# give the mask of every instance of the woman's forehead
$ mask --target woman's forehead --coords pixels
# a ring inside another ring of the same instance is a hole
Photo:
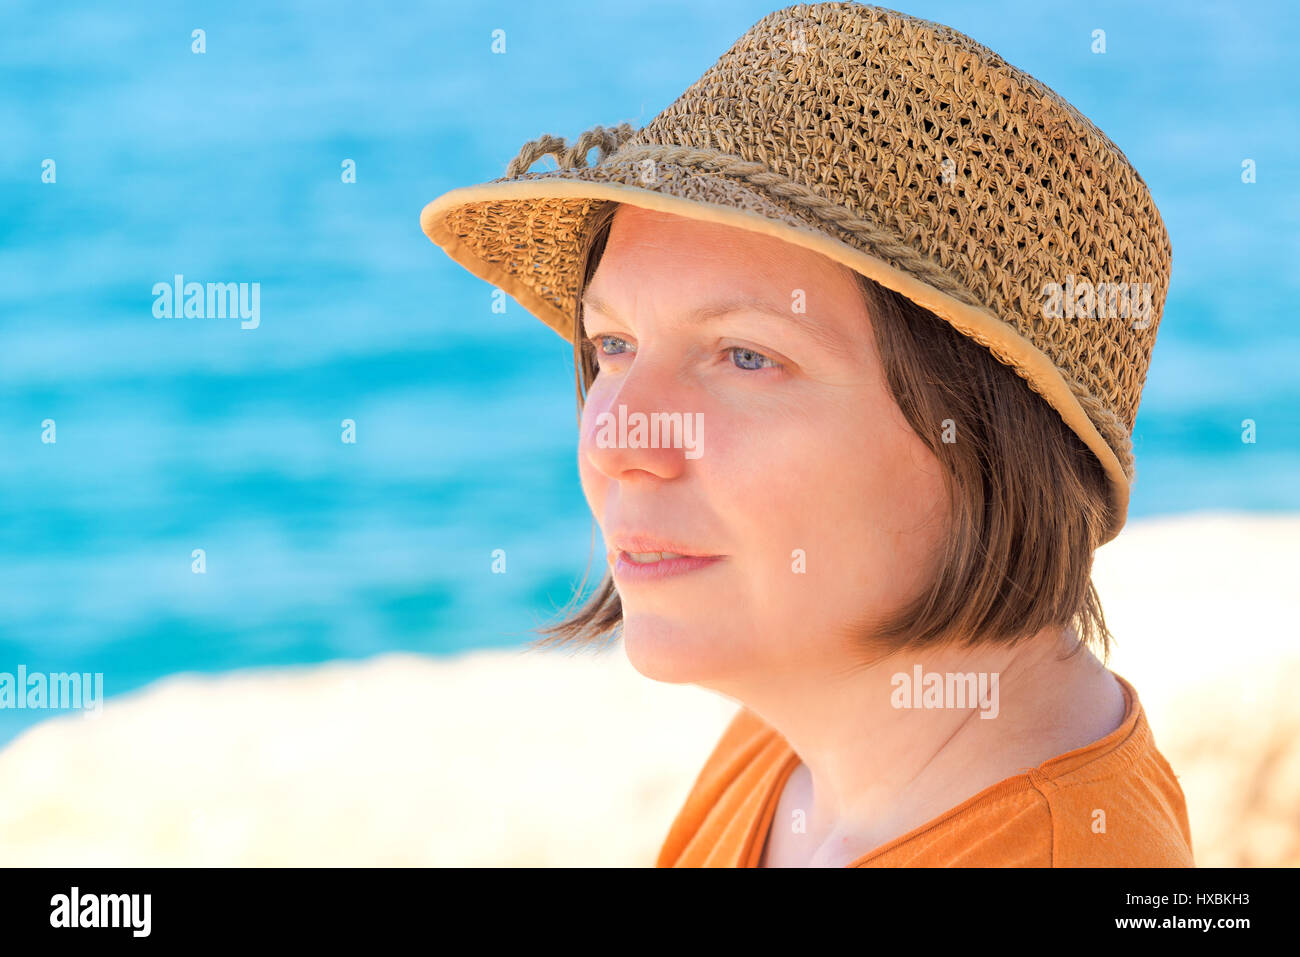
[[[829,295],[838,285],[840,294],[848,293],[853,283],[851,270],[821,254],[775,237],[724,224],[703,221],[624,204],[616,211],[601,260],[588,288],[601,286],[614,277],[620,286],[639,278],[644,283],[659,283],[670,273],[675,287],[691,277],[706,285],[724,285],[735,294],[762,295],[765,290],[788,301],[794,289],[803,289],[806,296],[814,289]],[[602,293],[599,297],[613,305],[612,299]]]

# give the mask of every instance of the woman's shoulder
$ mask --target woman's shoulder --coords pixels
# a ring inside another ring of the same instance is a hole
[[[789,747],[775,730],[742,705],[726,727],[697,776],[686,799],[673,822],[659,855],[657,866],[734,866],[744,855],[753,824],[761,814],[782,766],[792,756]]]
[[[1131,703],[1131,712],[1118,730],[1094,747],[1062,755],[1031,773],[1031,779],[1051,811],[1054,866],[1194,867],[1185,797],[1174,771],[1160,750],[1134,687],[1116,674]]]

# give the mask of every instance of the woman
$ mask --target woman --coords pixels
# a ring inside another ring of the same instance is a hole
[[[877,8],[831,2],[790,8],[765,17],[674,103],[641,131],[593,129],[570,148],[549,137],[526,145],[503,180],[451,192],[424,209],[424,231],[474,274],[494,282],[574,342],[581,419],[581,483],[607,545],[610,574],[587,606],[548,632],[548,641],[588,641],[619,631],[632,664],[652,679],[705,686],[741,703],[664,841],[659,866],[1192,865],[1184,797],[1147,724],[1135,689],[1102,665],[1109,638],[1089,576],[1093,551],[1122,528],[1133,471],[1130,434],[1169,276],[1169,242],[1145,185],[1115,146],[1047,88],[954,30]],[[557,156],[558,171],[526,172],[547,151]]]

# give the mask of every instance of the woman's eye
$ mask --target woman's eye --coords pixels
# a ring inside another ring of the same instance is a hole
[[[744,347],[731,347],[728,351],[732,357],[733,364],[742,369],[752,371],[767,367],[779,367],[779,363],[760,353]]]
[[[602,335],[595,337],[598,352],[603,355],[616,355],[635,351],[626,340],[612,335]]]

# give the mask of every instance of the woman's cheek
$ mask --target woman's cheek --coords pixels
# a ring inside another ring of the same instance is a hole
[[[603,508],[610,480],[591,460],[588,453],[595,443],[596,418],[600,411],[587,402],[582,414],[578,447],[578,460],[580,484],[585,498],[594,517],[598,523],[603,523]]]
[[[580,450],[579,459],[579,470],[580,484],[589,508],[598,523],[603,525],[604,515],[604,505],[608,487],[609,479],[591,464],[585,453],[585,447]]]

